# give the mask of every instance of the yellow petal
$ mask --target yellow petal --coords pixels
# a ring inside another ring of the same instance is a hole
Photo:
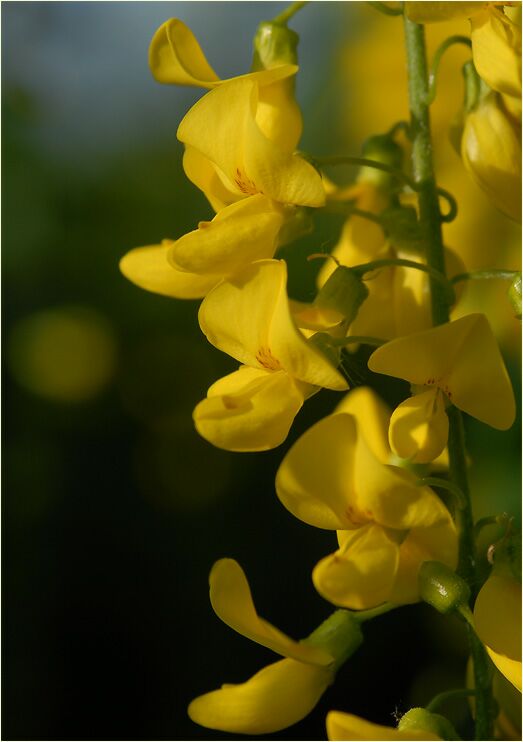
[[[294,81],[291,77],[268,84],[259,86],[259,94],[256,112],[256,122],[265,137],[279,146],[284,150],[291,153],[296,149],[302,132],[302,115],[294,95]]]
[[[276,492],[283,505],[295,516],[308,524],[325,529],[351,528],[357,525],[352,519],[351,504],[355,499],[353,493],[354,486],[353,475],[356,434],[356,424],[350,415],[340,414],[330,416],[318,422],[302,435],[291,448],[281,463],[276,476]]]
[[[201,190],[209,201],[213,209],[217,212],[232,203],[238,200],[239,196],[237,192],[227,188],[223,181],[219,176],[216,166],[206,157],[192,147],[186,145],[183,157],[183,166],[185,173],[189,180]],[[239,195],[243,199],[243,193]]]
[[[440,561],[454,570],[457,565],[458,553],[458,540],[456,528],[451,517],[448,513],[446,519],[428,528],[412,528],[400,545],[399,562],[394,584],[389,598],[391,602],[401,604],[416,602],[420,599],[418,584],[418,573],[422,563],[426,561]]]
[[[271,449],[281,444],[287,436],[294,419],[301,407],[305,397],[310,395],[311,389],[305,385],[293,381],[284,371],[272,372],[243,366],[237,371],[217,381],[208,391],[208,396],[197,405],[193,413],[193,417],[196,429],[201,436],[219,448],[232,451],[259,451]]]
[[[199,316],[200,327],[211,343],[246,365],[269,370],[286,370],[290,375],[310,384],[333,389],[347,389],[347,384],[341,375],[322,354],[307,342],[296,327],[292,317],[286,292],[287,272],[285,261],[262,260],[252,264],[227,281],[223,282],[210,292],[200,307]]]
[[[219,78],[209,64],[205,57],[197,40],[191,30],[181,21],[177,19],[170,19],[160,26],[154,35],[149,48],[149,66],[153,75],[158,82],[182,85],[194,85],[204,87],[212,87],[219,82]]]
[[[380,740],[440,740],[441,738],[432,733],[422,729],[416,730],[401,730],[391,727],[378,725],[354,715],[336,711],[332,711],[327,714],[326,722],[328,739],[334,742],[353,740],[367,740],[371,741]]]
[[[369,387],[357,387],[349,392],[336,407],[335,413],[346,413],[354,416],[359,430],[365,438],[372,452],[381,463],[386,464],[390,462],[391,452],[388,440],[388,430],[391,411],[374,390]]]
[[[170,240],[164,240],[162,244],[144,247],[136,248],[127,253],[120,261],[120,269],[124,276],[143,289],[166,296],[184,299],[203,298],[209,290],[221,280],[221,275],[197,275],[177,270],[168,262],[167,255],[174,242]]]
[[[308,206],[322,206],[325,200],[321,177],[314,167],[298,156],[286,151],[266,137],[261,131],[255,119],[258,101],[258,86],[251,78],[245,77],[232,80],[203,96],[189,111],[180,124],[177,135],[180,141],[196,149],[215,164],[224,175],[228,187],[237,190],[238,194],[262,193],[279,202]]]
[[[372,371],[404,379],[413,384],[435,386],[443,390],[458,408],[495,428],[506,429],[512,425],[515,415],[515,403],[511,384],[502,357],[487,319],[483,314],[470,314],[460,319],[429,330],[394,340],[378,348],[370,357],[368,365]]]
[[[521,673],[522,649],[521,645],[522,609],[521,605],[522,599],[521,584],[511,577],[500,574],[493,574],[485,583],[478,594],[474,608],[474,621],[476,632],[486,647],[493,662],[511,683],[520,690],[522,686]]]
[[[213,609],[222,621],[242,635],[282,655],[302,662],[320,665],[330,665],[334,659],[322,649],[294,641],[269,623],[259,617],[256,611],[247,579],[240,565],[234,559],[221,559],[214,564],[210,574],[210,598]]]
[[[493,90],[516,97],[521,97],[521,27],[509,19],[501,9],[490,6],[471,17],[471,29],[472,51],[474,64],[479,75]]]
[[[335,605],[354,610],[359,610],[374,607],[388,600],[395,577],[399,559],[399,545],[386,530],[371,523],[354,531],[340,531],[338,535],[340,542],[340,550],[321,560],[315,567],[312,575],[314,584],[320,595]]]
[[[384,465],[378,461],[367,444],[364,436],[358,431],[354,461],[354,488],[356,492],[356,512],[362,515],[365,520],[374,521],[387,528],[400,529],[407,529],[419,526],[430,526],[447,517],[448,514],[443,504],[430,488],[417,486],[415,476],[406,470],[394,466]]]
[[[198,724],[213,729],[240,734],[258,735],[279,731],[303,719],[315,706],[323,693],[333,680],[333,673],[327,669],[289,659],[284,659],[263,669],[241,685],[225,685],[220,689],[196,698],[189,706],[188,711],[190,718]]]
[[[497,94],[491,93],[478,104],[477,108],[467,115],[463,133],[461,151],[464,165],[475,182],[486,194],[500,211],[516,221],[521,221],[521,138],[520,125],[515,125],[508,114],[504,110]]]
[[[210,274],[230,275],[245,265],[262,258],[271,258],[276,250],[278,233],[284,220],[283,210],[262,195],[256,195],[221,209],[211,222],[200,222],[198,229],[183,236],[174,243],[169,252],[169,261],[180,270],[201,274]]]
[[[435,387],[425,392],[413,395],[398,406],[393,413],[390,420],[389,437],[391,449],[401,458],[408,459],[415,463],[429,463],[438,457],[443,451],[447,443],[449,424],[442,392]]]
[[[469,18],[487,7],[488,3],[484,2],[439,2],[423,1],[421,2],[409,1],[405,3],[405,12],[408,18],[416,23],[424,24],[428,23],[452,20],[462,18]]]

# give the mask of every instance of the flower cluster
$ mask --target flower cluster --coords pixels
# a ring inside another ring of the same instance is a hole
[[[157,82],[209,89],[182,119],[176,134],[185,147],[183,166],[188,179],[206,196],[216,216],[180,238],[132,250],[120,261],[123,274],[143,289],[181,299],[202,299],[197,320],[208,342],[240,363],[239,369],[214,383],[192,414],[198,433],[213,445],[231,451],[263,451],[282,445],[304,401],[323,388],[347,393],[332,413],[307,430],[286,453],[275,477],[277,498],[292,515],[310,526],[337,532],[337,549],[317,562],[311,577],[318,594],[339,609],[305,640],[295,642],[257,615],[242,567],[230,558],[217,561],[210,574],[210,599],[215,613],[234,630],[285,657],[239,685],[225,685],[192,701],[188,710],[193,721],[216,730],[259,735],[285,728],[307,715],[363,639],[360,624],[381,612],[424,599],[443,612],[456,611],[475,626],[475,634],[501,672],[521,689],[521,643],[516,642],[521,586],[514,574],[507,575],[502,558],[489,578],[478,581],[470,546],[472,519],[466,486],[466,458],[461,441],[461,412],[501,431],[512,427],[516,414],[511,381],[486,314],[462,311],[456,286],[468,277],[459,253],[442,245],[440,195],[454,201],[420,170],[420,158],[427,158],[428,127],[403,123],[364,142],[361,157],[344,159],[360,166],[354,183],[339,187],[322,172],[329,163],[296,152],[303,122],[294,95],[297,37],[287,26],[287,16],[259,25],[251,71],[222,81],[211,68],[191,30],[180,20],[169,20],[154,34],[149,53],[150,68]],[[404,9],[388,4],[386,13],[404,14],[407,32],[419,44],[421,25],[456,17],[470,18],[472,58],[465,68],[466,93],[459,142],[464,167],[500,210],[514,220],[521,217],[521,31],[517,16],[521,9],[488,3],[406,2]],[[311,214],[320,209],[347,214],[338,242],[318,273],[318,295],[308,304],[287,297],[287,262],[274,257],[279,247],[300,237],[309,227]],[[396,729],[379,727],[349,714],[332,711],[327,718],[328,739],[458,739],[448,720],[431,710],[415,708],[402,717]],[[410,394],[391,411],[371,382],[381,374],[410,383]],[[359,345],[377,346],[369,357],[366,384],[348,391],[353,348]],[[490,691],[482,669],[476,671],[478,723]],[[508,605],[503,622],[490,608],[504,601]],[[412,150],[413,177],[403,170],[407,150]],[[467,600],[482,583],[472,616]],[[428,111],[429,89],[418,97]]]

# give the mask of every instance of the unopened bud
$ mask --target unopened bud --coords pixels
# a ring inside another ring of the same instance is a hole
[[[403,158],[403,152],[401,147],[388,135],[375,135],[365,141],[362,148],[362,157],[376,161],[394,169],[401,170]],[[371,183],[378,187],[387,189],[393,187],[395,179],[393,174],[371,167],[364,166],[360,168],[357,179],[360,182]]]
[[[463,579],[441,562],[433,561],[427,561],[422,564],[418,574],[418,580],[421,598],[441,613],[445,614],[457,609],[461,606],[467,605],[470,597],[470,589]]]
[[[297,64],[297,49],[299,38],[298,34],[286,26],[282,24],[271,21],[264,21],[259,24],[254,40],[254,49],[252,67],[253,71],[267,69],[286,64]]]
[[[411,206],[401,206],[397,207],[390,207],[381,212],[380,215],[384,229],[392,245],[399,250],[406,250],[410,252],[418,252],[423,249],[424,244],[422,234],[421,227],[417,217],[417,213],[415,208]]]
[[[324,309],[331,309],[340,313],[345,319],[348,325],[353,322],[363,301],[367,298],[369,291],[359,275],[349,268],[345,266],[338,266],[321,289],[316,298],[314,304],[318,307]]]
[[[398,724],[398,730],[403,731],[410,731],[421,730],[433,733],[443,740],[461,740],[453,726],[446,718],[439,714],[432,713],[423,708],[417,707],[409,710],[400,720]]]

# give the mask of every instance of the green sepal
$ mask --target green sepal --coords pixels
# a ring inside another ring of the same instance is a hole
[[[470,589],[466,582],[447,566],[437,561],[427,561],[422,564],[418,574],[418,581],[421,598],[441,613],[445,614],[458,609],[462,606],[467,606],[470,598]]]
[[[380,217],[384,229],[392,245],[396,248],[418,253],[424,250],[424,245],[422,232],[415,207],[410,206],[392,206],[387,208],[380,213]]]
[[[337,670],[358,648],[363,642],[363,635],[360,624],[350,611],[341,609],[336,611],[308,636],[303,642],[326,650],[334,659],[333,669]]]
[[[448,719],[441,715],[430,712],[420,706],[409,710],[400,720],[398,724],[398,730],[404,731],[417,730],[422,730],[432,732],[443,740],[461,740],[454,727]]]
[[[317,332],[306,341],[318,350],[337,368],[339,365],[341,357],[341,348],[332,344],[332,336],[326,332]]]
[[[297,64],[297,50],[299,39],[298,34],[283,24],[272,21],[264,21],[259,24],[253,41],[254,49],[251,70],[256,71],[266,69],[285,64]]]
[[[315,306],[322,309],[334,310],[340,313],[348,325],[353,322],[361,305],[368,296],[369,292],[361,277],[350,268],[343,266],[338,266],[318,293],[314,302]]]
[[[513,308],[515,317],[521,320],[522,318],[522,274],[518,273],[512,282],[508,290],[508,297]]]

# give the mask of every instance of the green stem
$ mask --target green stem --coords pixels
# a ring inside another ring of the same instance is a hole
[[[351,268],[354,272],[357,272],[363,275],[381,267],[394,266],[404,267],[419,270],[426,273],[434,280],[440,283],[447,294],[449,304],[452,305],[456,299],[450,282],[446,277],[428,265],[406,259],[397,258],[395,259],[383,259],[372,261],[368,263],[355,266]]]
[[[512,280],[519,275],[519,271],[515,271],[499,269],[488,269],[484,270],[473,271],[459,274],[450,279],[452,284],[467,280],[490,279]]]
[[[353,165],[363,167],[368,167],[384,171],[392,175],[407,185],[414,190],[416,190],[416,184],[410,177],[398,169],[381,162],[367,158],[352,156],[329,156],[325,157],[312,157],[315,164],[321,167],[337,166],[342,165]]]
[[[411,129],[413,137],[412,160],[413,173],[418,193],[420,222],[425,245],[427,264],[445,276],[444,251],[441,225],[442,221],[434,171],[429,109],[428,79],[424,27],[411,21],[404,15],[411,122]],[[457,513],[460,529],[460,548],[458,572],[475,591],[476,584],[476,559],[471,502],[467,478],[462,413],[451,405],[447,411],[449,419],[449,438],[448,443],[450,480],[462,491],[467,505]],[[476,740],[489,740],[493,739],[493,709],[491,683],[488,661],[485,651],[474,632],[469,631],[469,642],[474,663],[475,686],[478,692],[476,708]],[[449,321],[449,304],[442,285],[431,277],[430,282],[433,325],[440,325]]]
[[[280,14],[273,18],[273,22],[282,25],[286,25],[289,20],[299,11],[308,4],[307,0],[299,2],[294,2]]]
[[[463,688],[461,689],[450,690],[436,695],[425,707],[427,711],[434,713],[438,708],[449,700],[460,698],[464,698],[477,695],[477,690]]]
[[[434,100],[436,96],[436,88],[437,76],[441,59],[446,50],[450,47],[457,44],[463,44],[471,48],[471,38],[461,35],[453,35],[445,40],[438,48],[434,56],[429,75],[428,82],[428,90],[427,103],[430,105]]]

